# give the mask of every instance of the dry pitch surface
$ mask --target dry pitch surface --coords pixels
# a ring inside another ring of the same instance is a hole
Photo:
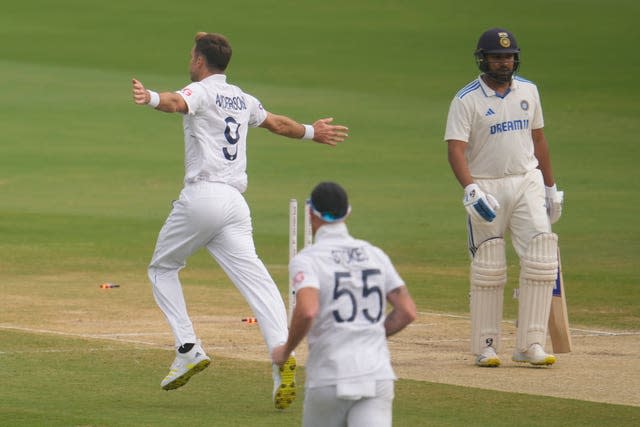
[[[598,331],[574,328],[572,332],[574,349],[572,353],[557,355],[558,360],[554,366],[547,368],[534,368],[512,362],[510,357],[515,341],[515,329],[512,322],[503,322],[502,366],[498,368],[476,368],[468,351],[469,317],[422,311],[414,324],[389,340],[396,374],[402,378],[505,391],[627,405],[640,406],[640,331]],[[99,282],[78,274],[65,277],[41,277],[36,283],[50,283],[47,287],[7,283],[3,288],[3,313],[0,329],[117,341],[172,350],[173,339],[165,320],[153,301],[149,286],[141,277],[126,279],[119,289],[99,290]],[[235,289],[230,285],[221,291],[206,286],[186,287],[185,292],[193,322],[205,348],[211,355],[267,362],[268,356],[259,329],[259,325],[243,323],[241,318],[253,315]],[[300,347],[298,351],[299,363],[304,364],[307,349]],[[65,294],[56,291],[64,283]],[[167,368],[173,357],[167,354]]]

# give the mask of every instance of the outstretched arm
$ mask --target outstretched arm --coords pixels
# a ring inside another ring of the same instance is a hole
[[[320,143],[334,146],[346,139],[348,128],[341,125],[332,125],[333,118],[327,118],[318,120],[312,125],[313,133],[312,138],[307,131],[305,126],[286,116],[267,113],[267,117],[259,126],[266,129],[276,134],[292,138],[301,138],[306,137]]]
[[[134,102],[139,105],[149,105],[160,111],[171,113],[178,112],[185,114],[188,113],[188,107],[185,101],[179,94],[171,92],[166,92],[158,93],[145,89],[142,83],[134,78],[132,81],[132,90]]]

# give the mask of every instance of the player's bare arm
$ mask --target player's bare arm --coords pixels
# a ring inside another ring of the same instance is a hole
[[[274,364],[281,366],[286,362],[293,350],[297,347],[307,334],[319,309],[319,290],[315,288],[302,288],[296,294],[296,305],[293,314],[289,331],[287,342],[284,344],[275,348],[272,352],[272,360]]]
[[[400,286],[387,294],[387,300],[393,307],[392,311],[387,316],[384,323],[386,335],[387,337],[395,334],[399,332],[416,319],[416,306],[407,289],[406,286]]]
[[[553,175],[549,151],[548,144],[542,128],[532,130],[532,137],[534,145],[534,154],[538,161],[540,170],[541,170],[544,180],[545,186],[552,187],[555,182]]]
[[[542,128],[532,130],[532,137],[534,145],[534,154],[539,162],[538,167],[542,172],[545,188],[545,195],[547,211],[551,224],[556,223],[561,217],[563,205],[564,192],[558,190],[555,181],[552,170],[551,162],[548,144]]]
[[[465,151],[467,147],[467,142],[456,140],[448,140],[448,159],[452,170],[455,176],[463,188],[467,187],[469,184],[473,183],[473,179],[470,173],[466,158],[465,157]]]
[[[467,143],[457,140],[448,140],[448,157],[451,168],[458,181],[464,189],[463,205],[471,217],[478,221],[483,221],[492,222],[496,215],[496,211],[500,206],[498,202],[493,195],[484,193],[474,181],[469,169],[465,154]]]
[[[276,134],[292,138],[303,138],[307,134],[305,126],[286,116],[269,113],[267,113],[267,117],[259,126],[265,128]],[[316,121],[313,125],[313,140],[319,143],[335,146],[346,139],[348,135],[348,128],[341,125],[332,125],[333,118],[324,118]]]
[[[132,90],[134,102],[139,105],[148,105],[152,100],[152,93],[159,97],[157,100],[158,104],[154,108],[160,111],[171,113],[179,112],[185,114],[188,112],[188,107],[185,101],[178,93],[168,92],[157,93],[147,90],[141,82],[134,78],[132,81]]]

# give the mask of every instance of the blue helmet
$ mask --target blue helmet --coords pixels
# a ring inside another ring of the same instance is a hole
[[[520,62],[519,57],[520,50],[515,37],[510,31],[502,28],[493,28],[484,32],[479,38],[476,49],[474,53],[476,60],[479,69],[490,77],[500,82],[506,82],[511,80],[512,75],[516,72],[519,67]],[[487,54],[502,54],[500,53],[514,54],[514,69],[509,75],[493,73],[489,71],[489,66],[486,57]]]

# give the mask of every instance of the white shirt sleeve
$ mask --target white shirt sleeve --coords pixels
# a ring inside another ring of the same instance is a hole
[[[451,140],[456,140],[468,142],[471,131],[472,123],[472,119],[465,104],[456,96],[451,102],[448,115],[444,140],[446,141]]]
[[[542,109],[539,92],[538,93],[537,86],[534,91],[535,105],[535,109],[531,124],[531,129],[539,129],[544,127],[544,123]]]
[[[395,268],[387,254],[380,249],[376,248],[379,252],[380,256],[379,255],[380,260],[383,264],[383,270],[385,273],[385,290],[386,294],[401,286],[406,285]]]
[[[206,104],[207,100],[207,95],[206,90],[204,86],[198,82],[195,82],[190,84],[184,88],[176,92],[181,95],[188,107],[188,115],[194,115]]]
[[[289,265],[289,270],[292,283],[292,288],[295,292],[303,288],[309,287],[319,289],[319,278],[313,263],[310,258],[301,253],[295,256],[291,261]]]
[[[266,119],[267,113],[258,99],[248,94],[245,94],[248,106],[250,113],[249,126],[253,127],[257,127]]]

